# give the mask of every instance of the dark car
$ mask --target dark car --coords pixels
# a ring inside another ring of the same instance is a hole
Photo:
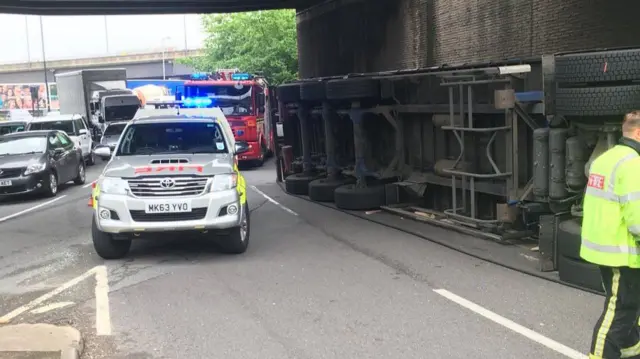
[[[16,195],[34,192],[40,192],[50,196],[56,196],[59,184],[71,181],[78,185],[85,184],[85,166],[80,149],[76,147],[71,139],[62,131],[49,130],[45,131],[39,131],[19,132],[0,136],[0,196]]]

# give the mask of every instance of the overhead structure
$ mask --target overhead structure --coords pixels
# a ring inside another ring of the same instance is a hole
[[[176,14],[199,13],[222,13],[291,8],[296,9],[304,9],[323,2],[326,0],[187,0],[183,1],[171,0],[122,0],[118,1],[102,0],[5,0],[0,3],[0,13],[28,14],[37,15],[107,15],[130,14]]]

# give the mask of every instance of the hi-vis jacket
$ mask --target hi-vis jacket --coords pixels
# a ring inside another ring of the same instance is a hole
[[[584,199],[583,210],[581,257],[586,261],[603,266],[640,268],[640,195],[640,143],[624,138],[618,145],[610,149],[597,158],[590,167],[588,183]]]

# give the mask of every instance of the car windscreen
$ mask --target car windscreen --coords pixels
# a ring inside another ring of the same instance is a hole
[[[122,136],[116,156],[167,154],[208,153],[215,154],[229,152],[223,133],[219,125],[215,123],[197,122],[159,122],[157,123],[143,123],[130,125]]]
[[[42,136],[36,137],[16,137],[18,138],[8,137],[0,138],[0,156],[23,154],[42,153],[46,151],[47,145],[46,137]]]
[[[0,122],[0,135],[3,135],[11,133],[24,131],[25,127],[25,123],[21,123],[1,124]]]
[[[29,127],[29,131],[42,130],[57,130],[65,132],[68,135],[75,135],[73,125],[73,121],[69,120],[61,120],[59,121],[36,122],[32,122]]]
[[[126,126],[126,124],[113,124],[108,126],[104,132],[103,136],[119,136],[123,131]]]

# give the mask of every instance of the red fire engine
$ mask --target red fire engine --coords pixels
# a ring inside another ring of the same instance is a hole
[[[185,82],[181,102],[181,107],[219,107],[225,115],[233,130],[236,140],[246,141],[250,146],[249,151],[239,156],[239,161],[250,162],[255,165],[262,165],[265,159],[274,149],[273,131],[269,119],[270,111],[268,97],[268,82],[261,76],[240,72],[236,69],[232,70],[219,70],[214,73],[201,73],[193,74],[190,80]]]

